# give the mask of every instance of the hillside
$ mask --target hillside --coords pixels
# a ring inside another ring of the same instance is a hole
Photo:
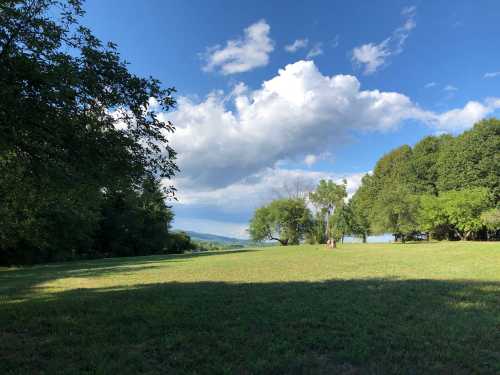
[[[251,242],[253,241],[223,236],[210,234],[206,233],[201,233],[193,231],[184,231],[190,236],[192,240],[224,244],[224,245],[235,244],[239,245],[250,246],[255,243]]]

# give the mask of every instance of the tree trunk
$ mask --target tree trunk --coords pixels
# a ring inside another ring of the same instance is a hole
[[[367,242],[367,237],[366,233],[363,233],[362,238],[362,242],[365,243]]]
[[[401,241],[404,245],[405,243],[405,235],[403,234],[401,234]]]

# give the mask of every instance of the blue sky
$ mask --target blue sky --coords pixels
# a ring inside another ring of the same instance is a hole
[[[498,23],[499,1],[372,1],[368,2],[294,1],[177,1],[87,0],[84,22],[103,40],[116,42],[123,57],[135,73],[160,79],[164,85],[177,87],[179,103],[176,111],[162,115],[174,122],[178,130],[170,141],[179,154],[180,173],[173,182],[179,189],[178,202],[174,204],[177,228],[242,237],[254,208],[283,193],[299,180],[302,185],[313,185],[319,178],[348,179],[350,193],[355,191],[363,174],[369,171],[383,154],[402,144],[413,144],[424,136],[445,132],[459,134],[480,118],[497,114],[500,107],[500,30]]]

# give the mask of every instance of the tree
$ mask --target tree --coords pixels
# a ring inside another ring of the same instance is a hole
[[[397,241],[399,238],[404,243],[407,236],[418,231],[419,229],[417,218],[419,202],[418,196],[409,193],[404,187],[396,185],[392,188],[387,187],[378,197],[373,209],[371,221],[374,232],[379,233],[392,233]]]
[[[409,181],[413,188],[412,190],[417,193],[430,194],[436,196],[439,194],[438,183],[437,183],[439,176],[439,167],[438,162],[441,150],[447,147],[449,142],[451,142],[453,138],[449,135],[443,135],[438,137],[432,136],[426,137],[419,142],[413,147],[409,165],[410,170]]]
[[[453,239],[455,236],[462,240],[479,239],[480,233],[486,227],[481,214],[491,206],[492,202],[492,196],[488,189],[484,188],[475,188],[465,189],[457,191],[453,190],[443,193],[438,197],[425,196],[421,198],[420,223],[425,229],[438,234],[438,236]]]
[[[344,179],[343,184],[337,184],[330,180],[321,180],[315,191],[310,193],[309,196],[310,201],[315,205],[324,218],[325,226],[325,236],[328,242],[332,247],[336,247],[336,241],[331,230],[330,219],[335,209],[338,205],[343,204],[343,200],[347,197],[346,182]]]
[[[454,227],[456,233],[461,240],[477,239],[479,232],[484,228],[484,224],[481,220],[481,213],[491,207],[492,203],[492,195],[486,187],[465,189],[458,191],[449,191],[441,195],[440,199],[442,199],[444,211],[447,216],[449,221]]]
[[[487,239],[492,239],[494,238],[499,239],[500,235],[500,208],[492,208],[492,209],[485,211],[481,215],[481,219],[482,223],[486,226],[487,230]]]
[[[311,224],[311,214],[303,199],[280,199],[274,201],[267,205],[257,209],[250,223],[249,232],[251,237],[254,241],[273,240],[279,241],[281,245],[298,244],[309,229]]]
[[[169,230],[174,216],[171,210],[165,203],[165,197],[157,181],[151,178],[145,180],[140,190],[115,191],[106,193],[101,209],[101,219],[95,237],[94,249],[97,253],[118,256],[131,256],[164,253],[170,252],[168,248],[170,235]]]
[[[89,247],[98,225],[104,191],[139,189],[144,180],[151,178],[171,178],[177,170],[174,151],[167,143],[167,134],[174,130],[173,125],[158,118],[157,111],[167,111],[175,105],[172,88],[165,89],[153,78],[144,79],[129,72],[126,64],[122,62],[114,44],[103,45],[88,29],[79,25],[78,20],[83,14],[81,0],[13,0],[1,2],[0,25],[0,148],[0,251],[10,255],[21,252],[46,259],[55,256],[61,251],[72,252]],[[166,188],[165,193],[169,195],[174,191]]]
[[[330,230],[335,241],[342,241],[342,244],[346,235],[352,232],[352,213],[348,204],[341,202],[335,209],[330,221],[331,228]]]
[[[444,147],[440,153],[438,162],[439,174],[437,182],[439,191],[459,190],[477,187],[484,187],[489,189],[493,195],[495,202],[500,202],[500,120],[496,119],[488,119],[476,123],[472,129],[467,131],[455,138]]]
[[[428,233],[434,239],[440,240],[447,239],[453,239],[455,231],[452,224],[450,223],[449,218],[444,209],[444,200],[434,195],[425,194],[420,197],[420,207],[418,215],[418,221],[422,230]]]
[[[367,236],[371,234],[370,220],[373,204],[375,201],[375,195],[372,186],[373,177],[367,174],[363,177],[361,185],[353,196],[349,202],[350,211],[352,216],[351,227],[352,234],[362,237],[363,244],[367,241]]]

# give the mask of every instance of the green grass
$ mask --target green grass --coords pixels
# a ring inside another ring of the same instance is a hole
[[[500,374],[500,243],[459,243],[397,244],[346,244],[335,250],[314,246],[283,247],[186,255],[112,259],[0,270],[0,374],[72,373],[107,374],[163,373],[268,374]]]

